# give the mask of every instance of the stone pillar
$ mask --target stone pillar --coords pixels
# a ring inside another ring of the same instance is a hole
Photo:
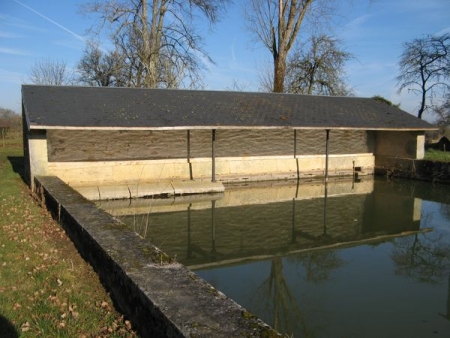
[[[417,135],[416,158],[417,159],[423,159],[425,155],[425,135],[423,134],[419,134],[421,135]]]
[[[29,130],[27,139],[29,155],[29,168],[30,186],[33,191],[34,189],[34,177],[38,175],[46,175],[48,170],[48,160],[47,145],[46,130]]]

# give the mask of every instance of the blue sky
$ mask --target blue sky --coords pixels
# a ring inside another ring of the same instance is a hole
[[[347,51],[353,54],[355,58],[346,64],[347,82],[353,89],[357,96],[368,97],[375,95],[381,95],[395,103],[400,103],[403,110],[416,114],[419,98],[405,91],[400,96],[396,92],[397,61],[402,52],[402,43],[431,34],[441,34],[450,31],[450,0],[365,0],[343,1],[336,0],[341,3],[339,13],[332,25],[334,35],[341,39]],[[0,0],[0,107],[12,109],[21,113],[21,100],[20,87],[22,83],[29,83],[29,70],[36,61],[49,58],[67,62],[67,68],[75,68],[80,58],[87,39],[86,30],[93,22],[93,18],[85,18],[78,13],[79,5],[86,2],[82,0]],[[205,63],[205,79],[206,89],[225,90],[233,88],[234,81],[249,91],[259,91],[259,70],[264,68],[270,61],[270,53],[262,47],[254,44],[245,26],[242,13],[242,5],[245,0],[234,0],[234,4],[223,19],[212,31],[206,28],[202,32],[204,39],[204,47],[216,64]],[[433,120],[432,115],[425,115],[426,120]]]

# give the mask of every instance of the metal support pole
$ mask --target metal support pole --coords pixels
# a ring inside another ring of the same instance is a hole
[[[216,238],[215,223],[215,200],[212,200],[211,211],[211,220],[212,230],[211,234],[212,238],[212,253],[215,253],[216,251],[216,247],[215,242]]]
[[[214,128],[212,131],[212,182],[214,182],[216,181],[215,176],[215,147],[216,135],[216,131]]]
[[[330,130],[328,128],[326,131],[326,153],[325,170],[325,181],[328,182],[328,169],[329,151],[329,134]]]
[[[294,129],[294,158],[296,158],[297,142],[297,131],[298,130]]]
[[[191,208],[192,204],[189,204],[187,211],[187,231],[188,235],[187,242],[187,258],[191,258],[192,257],[191,238]]]
[[[190,130],[187,130],[187,161],[190,162]]]
[[[296,201],[294,197],[292,200],[292,227],[291,238],[291,242],[292,244],[296,242],[296,203],[295,203]]]
[[[327,205],[328,191],[327,182],[325,182],[324,187],[325,188],[324,193],[324,202],[323,221],[323,236],[326,236],[327,234]]]
[[[190,180],[193,180],[193,177],[192,164],[190,160],[191,159],[190,148],[190,130],[187,130],[187,159],[189,167]]]

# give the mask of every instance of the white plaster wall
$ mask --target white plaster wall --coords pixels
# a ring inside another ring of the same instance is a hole
[[[39,131],[30,131],[26,140],[28,143],[30,174],[30,178],[31,188],[34,189],[34,177],[41,175],[48,175],[48,168],[47,145],[47,141],[46,137],[45,132]]]
[[[190,164],[185,160],[169,159],[171,160],[126,161],[86,162],[48,162],[46,175],[54,175],[71,185],[94,185],[145,182],[159,182],[167,180],[190,180]],[[298,164],[300,177],[305,176],[325,176],[325,156],[300,156],[296,158],[290,157],[256,157],[234,158],[216,158],[216,179],[221,181],[262,180],[292,178],[297,178],[297,160]],[[352,173],[353,163],[362,168],[362,174],[372,174],[374,166],[374,156],[370,154],[352,154],[348,155],[329,155],[329,175],[348,175]],[[212,163],[210,158],[191,159],[193,180],[212,180]]]

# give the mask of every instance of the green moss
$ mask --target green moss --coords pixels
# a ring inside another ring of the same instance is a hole
[[[161,251],[160,251],[156,253],[156,254],[152,259],[154,263],[160,265],[164,265],[169,264],[173,262],[171,258],[168,255]]]
[[[254,337],[255,332],[257,332],[257,336],[263,338],[270,338],[281,337],[280,333],[279,333],[268,326],[264,326],[258,319],[257,317],[250,312],[246,310],[243,310],[241,314],[243,318],[249,321],[252,330],[252,334],[249,334],[248,337]]]

